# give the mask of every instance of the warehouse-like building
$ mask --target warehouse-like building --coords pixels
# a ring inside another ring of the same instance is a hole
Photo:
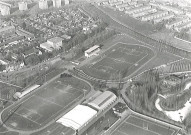
[[[79,105],[78,105],[64,115],[59,119],[56,122],[61,124],[65,126],[66,127],[73,128],[71,129],[75,130],[76,134],[80,134],[94,123],[96,119],[100,117],[100,113],[101,115],[105,109],[107,112],[106,108],[110,107],[117,99],[117,97],[114,93],[110,91],[106,91],[104,92],[98,91],[93,96],[86,100],[83,104]]]
[[[58,118],[57,122],[62,124],[63,125],[67,127],[69,127],[73,129],[78,132],[79,130],[85,126],[95,117],[96,117],[97,113],[97,111],[87,106],[83,105],[77,105],[77,106],[63,116],[59,119]]]
[[[117,97],[113,92],[109,91],[106,91],[102,93],[95,98],[90,99],[89,101],[90,102],[86,104],[88,105],[93,108],[94,108],[99,111],[102,111],[108,107],[116,101]]]

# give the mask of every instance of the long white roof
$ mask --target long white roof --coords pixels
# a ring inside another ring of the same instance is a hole
[[[112,103],[117,99],[117,97],[113,92],[109,91],[106,91],[102,93],[94,99],[87,104],[90,105],[95,108],[99,110],[103,110],[104,109]]]
[[[63,116],[59,119],[58,118],[57,122],[62,124],[63,125],[67,127],[70,127],[74,129],[75,130],[81,129],[79,128],[81,127],[91,119],[97,114],[97,111],[87,106],[83,105],[77,105],[77,106]]]
[[[94,46],[85,51],[85,53],[89,53],[98,48],[99,48],[99,45],[94,45]]]

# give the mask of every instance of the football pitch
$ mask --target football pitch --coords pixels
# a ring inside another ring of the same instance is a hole
[[[138,116],[132,115],[131,115],[116,129],[115,130],[112,134],[113,135],[174,135],[176,134],[178,130],[172,128],[161,124],[153,121],[148,120]]]
[[[134,45],[121,43],[117,43],[117,44],[96,58],[91,61],[91,63],[86,65],[80,68],[88,75],[99,79],[107,80],[111,80],[111,76],[115,76],[119,74],[125,75],[123,77],[129,76],[130,75],[138,69],[154,56],[154,52],[149,48],[144,46],[138,45]]]
[[[4,112],[1,117],[5,124],[10,127],[15,129],[22,130],[33,130],[39,128],[43,126],[52,120],[53,120],[60,114],[61,114],[68,109],[75,103],[81,99],[87,94],[90,89],[89,85],[84,82],[83,81],[73,77],[69,78],[70,79],[58,78],[43,87],[42,87],[31,96],[27,99],[18,104],[13,107],[13,106],[5,111]]]

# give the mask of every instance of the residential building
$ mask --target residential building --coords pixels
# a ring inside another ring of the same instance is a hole
[[[69,4],[69,0],[65,0],[65,5]]]
[[[161,17],[169,14],[169,12],[167,11],[161,11],[159,12],[158,12],[144,16],[142,16],[141,20],[144,21],[148,21]]]
[[[109,2],[108,1],[104,1],[103,4],[104,5],[109,5]]]
[[[183,10],[178,8],[179,7],[172,7],[174,6],[159,4],[161,5],[158,5],[159,8],[163,10],[164,10],[175,13],[176,14],[182,14],[183,12]]]
[[[40,50],[36,49],[37,48],[33,48],[28,50],[27,50],[23,52],[24,56],[26,57],[33,54],[38,54],[36,55],[41,54]]]
[[[71,38],[71,36],[64,34],[66,35],[62,35],[61,38],[64,40],[70,40]]]
[[[152,8],[150,7],[152,6],[143,6],[141,7],[136,7],[125,11],[127,12],[125,13],[132,14],[144,11]]]
[[[41,43],[40,46],[42,48],[46,51],[49,52],[51,52],[55,49],[52,47],[53,46],[48,43],[46,41],[45,43]]]
[[[129,6],[129,4],[127,3],[123,4],[125,3],[121,4],[115,7],[120,8],[124,8]]]
[[[17,31],[16,29],[16,33],[21,36],[25,36],[27,38],[33,38],[34,36],[34,34],[29,32],[22,29],[18,29]]]
[[[110,0],[107,2],[112,3],[117,2],[119,0]]]
[[[132,1],[130,0],[119,0],[122,1],[123,3],[127,3]]]
[[[184,29],[189,28],[191,27],[191,21],[184,23],[180,25],[179,25],[176,27],[174,29],[179,32]]]
[[[125,9],[125,11],[130,9],[133,9],[135,7],[131,6],[126,6]],[[125,12],[125,13],[126,13],[127,12]]]
[[[186,33],[190,35],[191,35],[191,29],[189,29]]]
[[[61,0],[52,0],[53,2],[53,7],[60,8],[61,6]]]
[[[133,6],[137,7],[142,7],[144,5],[142,4],[137,4]]]
[[[10,36],[14,34],[15,34],[15,27],[13,26],[6,26],[8,27],[1,28],[0,31],[0,36],[5,37]]]
[[[139,17],[145,16],[152,13],[156,13],[157,11],[157,9],[151,8],[151,9],[140,12],[132,14],[132,16],[136,18]]]
[[[28,9],[27,4],[28,3],[23,1],[18,3],[19,7],[20,12],[21,11],[24,11]]]
[[[137,3],[137,1],[132,1],[127,4],[135,6]]]
[[[167,27],[165,28],[172,29],[174,27],[175,27],[182,24],[190,21],[190,19],[188,18],[182,18],[177,20],[176,20],[172,22],[165,25]]]
[[[48,7],[48,5],[47,0],[40,0],[39,3],[39,8],[42,9],[47,9]]]
[[[6,6],[2,6],[0,9],[1,11],[1,15],[6,16],[6,15],[10,15],[10,7]]]
[[[154,24],[158,23],[164,20],[167,20],[175,16],[173,15],[175,14],[171,13],[170,14],[163,16],[160,17],[153,20]]]
[[[0,59],[0,64],[4,65],[8,65],[9,63],[9,61],[4,59]]]
[[[3,6],[12,7],[12,5],[6,2],[0,1],[0,7],[2,5]]]
[[[118,1],[110,3],[111,6],[115,6],[123,4],[122,3],[122,1]]]
[[[126,9],[124,8],[119,8],[119,11],[124,11]]]
[[[61,47],[62,47],[62,43],[63,39],[59,37],[53,37],[55,38],[48,39],[47,42],[48,43],[51,45],[52,45],[53,48],[58,49]]]

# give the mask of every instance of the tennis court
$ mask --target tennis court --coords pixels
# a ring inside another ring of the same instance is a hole
[[[139,116],[131,115],[111,134],[113,135],[175,135],[177,132],[177,130],[162,124],[152,121],[146,119]]]

